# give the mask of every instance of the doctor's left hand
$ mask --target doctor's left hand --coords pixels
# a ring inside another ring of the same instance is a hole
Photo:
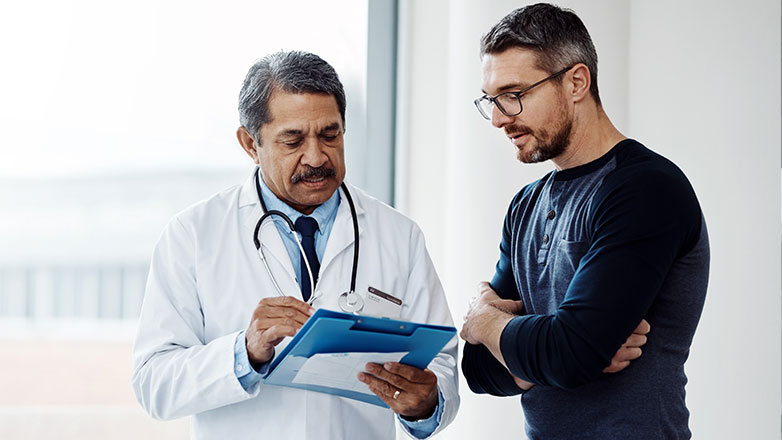
[[[292,297],[279,297],[265,298],[259,302],[253,313],[250,324],[245,334],[245,339],[248,356],[253,367],[257,368],[270,360],[274,355],[274,348],[287,336],[293,337],[314,312],[314,308],[302,301]]]
[[[437,378],[431,370],[427,369],[423,370],[396,362],[390,362],[383,364],[369,363],[365,366],[367,373],[359,373],[358,378],[363,382],[396,413],[410,420],[420,420],[428,418],[434,413],[438,400]]]

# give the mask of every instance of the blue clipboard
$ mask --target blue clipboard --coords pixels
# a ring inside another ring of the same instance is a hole
[[[376,396],[345,389],[306,384],[293,383],[294,379],[299,370],[311,355],[322,353],[359,352],[408,352],[399,362],[424,369],[439,352],[457,334],[454,327],[431,325],[405,321],[349,314],[319,308],[302,327],[296,335],[270,365],[269,372],[264,380],[265,384],[298,388],[345,397],[388,408],[384,402]]]

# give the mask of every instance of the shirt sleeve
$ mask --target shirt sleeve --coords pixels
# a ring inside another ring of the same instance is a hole
[[[249,391],[262,380],[268,372],[271,361],[265,363],[257,370],[251,366],[246,348],[245,337],[245,330],[241,330],[237,335],[234,347],[234,371],[239,382],[246,391]]]
[[[555,313],[548,315],[528,315],[515,318],[506,327],[501,335],[500,348],[509,369],[515,376],[532,383],[567,388],[572,388],[597,379],[617,350],[647,313],[675,259],[693,247],[700,233],[702,216],[695,194],[682,172],[648,167],[623,168],[623,170],[607,176],[591,203],[591,237],[588,250],[581,259],[563,301]]]
[[[429,418],[415,421],[409,421],[398,415],[397,416],[401,424],[403,424],[407,429],[409,433],[419,439],[423,439],[432,435],[439,425],[442,417],[444,400],[443,396],[438,387],[438,404],[433,414]]]
[[[493,355],[484,345],[475,345],[465,342],[463,351],[462,364],[462,370],[468,385],[473,392],[482,394],[486,393],[497,396],[508,396],[520,394],[522,390],[517,386],[511,374]],[[509,208],[504,221],[500,246],[500,257],[496,265],[495,272],[490,284],[501,298],[519,300],[520,296],[517,289],[511,266],[512,212],[518,200],[526,190],[522,190],[514,198]]]

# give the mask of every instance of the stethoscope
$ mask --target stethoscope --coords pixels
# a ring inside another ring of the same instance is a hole
[[[345,313],[357,313],[363,309],[364,299],[355,292],[359,251],[359,232],[357,215],[352,198],[344,182],[340,185],[350,206],[354,232],[354,252],[350,286],[350,290],[341,294],[338,299],[339,306]],[[261,260],[279,296],[285,296],[275,279],[263,252],[259,236],[259,232],[264,220],[268,217],[277,216],[284,220],[288,226],[289,230],[297,244],[302,256],[306,255],[296,232],[294,224],[286,214],[276,210],[268,210],[261,194],[259,178],[260,168],[255,173],[256,190],[263,212],[255,227],[253,240]],[[321,294],[316,290],[312,271],[307,257],[302,259],[305,263],[312,290],[312,294],[307,303],[311,305]]]

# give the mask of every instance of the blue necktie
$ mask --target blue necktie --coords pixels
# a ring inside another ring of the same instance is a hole
[[[311,286],[305,261],[305,255],[310,265],[313,277],[313,282],[317,283],[320,264],[315,250],[314,235],[318,228],[318,223],[313,217],[301,216],[295,221],[295,228],[302,236],[301,243],[305,253],[300,258],[300,285],[304,301],[308,301],[311,295],[313,286]]]

